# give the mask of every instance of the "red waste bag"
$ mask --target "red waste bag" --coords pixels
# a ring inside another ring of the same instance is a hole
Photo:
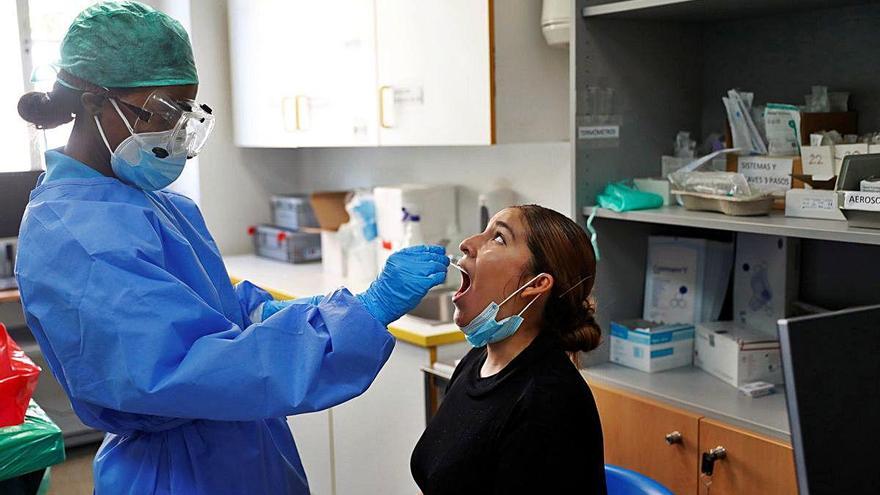
[[[19,425],[23,423],[29,402],[37,384],[40,368],[29,359],[7,332],[5,326],[0,322],[0,427]]]

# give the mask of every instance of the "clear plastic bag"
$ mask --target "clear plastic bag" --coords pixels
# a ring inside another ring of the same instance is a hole
[[[730,197],[749,197],[753,195],[747,180],[743,174],[732,172],[676,172],[668,176],[674,191],[679,191]]]

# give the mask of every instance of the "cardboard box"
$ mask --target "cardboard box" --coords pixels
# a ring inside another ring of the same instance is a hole
[[[783,383],[779,343],[777,339],[767,337],[764,333],[735,322],[706,322],[696,326],[694,365],[735,387],[754,381],[763,381],[775,384]]]
[[[642,320],[630,320],[611,323],[610,354],[612,362],[650,373],[691,365],[694,351],[694,327],[690,325],[668,325]]]
[[[770,338],[776,338],[777,332],[776,324],[778,320],[787,316],[790,312],[798,294],[800,259],[800,241],[795,238],[756,234],[738,233],[737,237],[733,300],[734,320],[741,324],[760,331]]]
[[[785,215],[789,217],[822,219],[835,220],[846,220],[838,205],[838,195],[835,191],[829,190],[805,189],[792,189],[786,192]]]
[[[352,193],[349,191],[332,191],[328,192],[316,192],[311,195],[310,202],[316,218],[322,230],[337,231],[341,225],[349,221],[349,216],[345,208],[347,198]]]

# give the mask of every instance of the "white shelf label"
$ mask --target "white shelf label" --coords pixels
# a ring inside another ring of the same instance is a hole
[[[835,171],[835,175],[839,175],[841,170],[843,161],[846,156],[852,155],[867,154],[869,150],[869,145],[865,143],[859,143],[855,144],[842,144],[834,146]]]
[[[791,175],[793,171],[793,158],[789,157],[780,158],[761,156],[744,156],[738,158],[738,171],[745,176],[749,184],[755,191],[780,195],[791,188],[792,182]]]
[[[850,192],[844,192],[844,201],[843,208],[849,210],[854,210],[880,212],[880,192]]]
[[[588,140],[607,139],[619,139],[619,125],[603,125],[601,126],[582,126],[578,127],[578,139]]]
[[[835,171],[834,151],[832,146],[802,146],[801,151],[802,164],[804,174],[810,175],[817,180],[828,180],[834,177]]]

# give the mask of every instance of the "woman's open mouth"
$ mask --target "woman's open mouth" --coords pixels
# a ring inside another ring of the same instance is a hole
[[[460,270],[462,280],[461,285],[457,292],[454,295],[452,301],[455,302],[462,297],[470,289],[471,283],[471,278],[464,270]]]

